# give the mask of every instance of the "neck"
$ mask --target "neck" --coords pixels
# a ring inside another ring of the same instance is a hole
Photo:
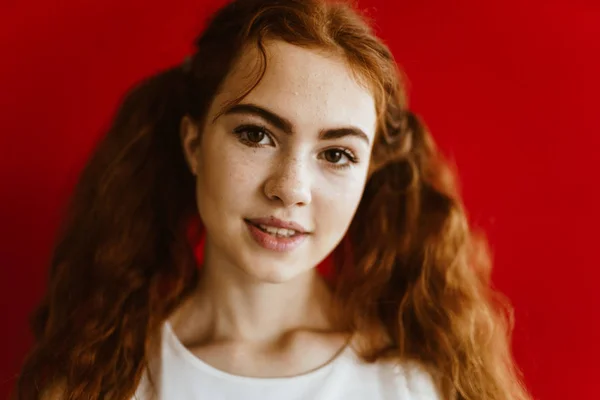
[[[234,266],[230,265],[224,260],[218,260],[207,251],[197,292],[193,299],[194,309],[198,311],[198,319],[207,338],[220,341],[267,342],[277,341],[294,331],[329,331],[333,329],[326,307],[331,304],[331,294],[326,284],[314,268],[309,271],[289,281],[281,283],[261,282]]]

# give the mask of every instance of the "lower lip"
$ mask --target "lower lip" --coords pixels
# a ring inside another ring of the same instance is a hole
[[[306,238],[308,234],[301,233],[297,233],[293,236],[289,237],[277,237],[265,232],[256,226],[247,221],[245,221],[251,235],[257,243],[265,249],[281,252],[288,252],[294,250],[302,244]]]

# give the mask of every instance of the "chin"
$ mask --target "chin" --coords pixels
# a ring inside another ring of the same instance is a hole
[[[256,262],[253,267],[243,269],[246,274],[260,282],[266,283],[279,284],[292,281],[302,276],[304,276],[312,270],[312,268],[302,268],[299,266],[290,265],[290,263],[280,263],[265,261],[260,268],[256,268]]]

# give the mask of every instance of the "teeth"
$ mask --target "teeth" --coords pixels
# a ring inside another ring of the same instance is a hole
[[[296,231],[287,229],[271,227],[271,226],[264,225],[260,224],[259,227],[263,230],[272,235],[280,237],[288,237],[292,236],[296,234]]]

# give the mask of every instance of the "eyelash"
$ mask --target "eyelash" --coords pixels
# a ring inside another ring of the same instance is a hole
[[[250,147],[259,148],[269,146],[267,145],[253,142],[243,137],[244,134],[251,133],[262,133],[272,141],[274,142],[273,136],[267,128],[261,125],[242,125],[234,129],[233,134],[237,136],[239,141]],[[359,159],[349,149],[343,148],[329,148],[324,151],[339,151],[348,159],[348,163],[344,164],[337,164],[328,162],[332,168],[339,169],[346,169],[359,162]]]

